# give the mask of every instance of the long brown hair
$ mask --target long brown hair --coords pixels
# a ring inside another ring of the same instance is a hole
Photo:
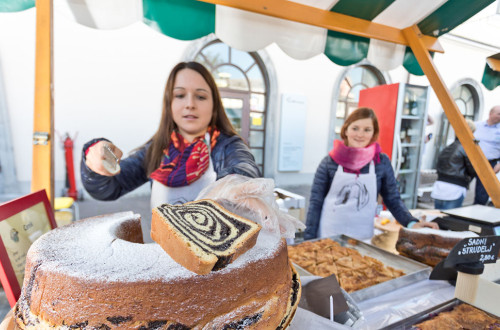
[[[370,144],[374,142],[378,139],[379,131],[379,126],[377,117],[373,109],[365,107],[361,107],[353,111],[348,117],[345,121],[341,129],[340,135],[346,145],[347,145],[347,139],[346,132],[349,126],[355,121],[362,119],[371,118],[373,123],[374,133],[369,143]]]
[[[230,136],[237,134],[225,112],[219,92],[215,82],[211,74],[202,64],[195,62],[180,62],[171,71],[166,83],[163,100],[163,106],[161,120],[158,129],[151,139],[151,146],[148,148],[145,159],[145,164],[148,176],[160,166],[163,155],[163,150],[169,146],[170,143],[171,133],[178,128],[173,119],[171,105],[173,97],[173,90],[176,77],[179,72],[184,69],[190,69],[196,71],[202,76],[209,86],[211,91],[213,102],[213,109],[212,118],[208,127],[217,128],[222,132]]]

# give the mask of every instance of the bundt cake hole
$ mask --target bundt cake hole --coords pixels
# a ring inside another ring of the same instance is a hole
[[[122,223],[115,228],[114,236],[116,236],[116,239],[119,239],[133,243],[144,244],[140,222],[130,220]]]

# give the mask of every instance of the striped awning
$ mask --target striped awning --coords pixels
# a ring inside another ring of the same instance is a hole
[[[72,0],[37,0],[37,32],[35,76],[35,103],[34,132],[45,132],[53,137],[53,117],[52,40],[53,18],[52,2],[56,8],[60,3],[67,6],[78,23],[98,29],[111,29],[123,27],[140,21],[168,36],[183,40],[193,40],[213,33],[229,46],[245,51],[256,51],[274,42],[291,57],[298,59],[306,59],[322,53],[335,63],[345,66],[357,63],[365,58],[382,70],[390,70],[402,64],[412,75],[425,73],[447,117],[492,200],[495,207],[500,208],[500,184],[479,145],[474,143],[474,138],[452,96],[438,72],[431,58],[432,52],[443,52],[437,38],[453,29],[495,1],[492,0],[287,0]],[[54,201],[53,150],[54,142],[49,140],[47,145],[33,145],[32,191],[47,189],[50,200]],[[34,6],[34,0],[0,0],[0,12],[25,10]]]
[[[412,74],[419,75],[424,74],[410,48],[402,43],[397,43],[397,36],[391,37],[394,32],[415,25],[430,39],[434,39],[450,31],[493,2],[494,0],[297,0],[290,1],[282,0],[241,0],[237,1],[187,0],[54,0],[55,6],[64,5],[70,8],[75,21],[86,26],[99,29],[114,29],[123,27],[140,21],[168,36],[182,40],[193,40],[213,33],[220,39],[231,47],[245,51],[255,51],[261,49],[274,42],[288,55],[296,59],[306,59],[324,53],[331,61],[343,66],[354,64],[366,58],[373,64],[383,70],[390,70],[402,65]],[[34,6],[35,0],[1,0],[0,11],[21,11]],[[315,23],[327,15],[331,21],[333,15],[340,28],[321,27],[321,24],[304,24],[299,21]],[[370,30],[387,28],[387,40],[370,38]],[[349,27],[359,31],[358,35],[342,32],[342,25],[344,21]],[[255,7],[261,6],[263,14],[243,9],[250,4]],[[286,13],[283,17],[296,16],[296,21],[280,18],[279,9]],[[442,51],[436,40],[435,48],[429,47],[430,51]]]
[[[482,79],[483,84],[487,89],[492,90],[500,85],[500,53],[491,56],[486,59],[486,63],[485,68]]]

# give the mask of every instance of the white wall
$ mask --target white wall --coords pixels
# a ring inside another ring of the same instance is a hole
[[[95,30],[77,24],[56,10],[54,32],[54,78],[55,130],[61,135],[68,132],[72,138],[77,134],[74,153],[76,174],[79,181],[79,165],[81,148],[85,142],[95,137],[105,136],[110,139],[127,153],[149,139],[157,128],[164,85],[171,67],[183,59],[186,49],[193,43],[173,39],[159,33],[140,23],[117,30]],[[269,109],[271,117],[275,119],[268,127],[268,131],[273,130],[275,139],[270,142],[275,154],[271,165],[277,169],[277,160],[280,98],[283,93],[303,94],[307,97],[306,137],[302,172],[280,173],[275,170],[269,175],[276,179],[277,185],[297,183],[311,183],[317,166],[330,147],[328,141],[332,98],[337,84],[345,69],[333,63],[323,55],[301,61],[290,58],[274,44],[264,50],[268,55],[276,73],[276,90],[271,92],[273,108]],[[0,13],[0,60],[7,97],[7,105],[12,129],[17,175],[24,191],[28,191],[31,178],[34,77],[35,9],[17,13]],[[480,85],[486,57],[494,53],[494,48],[462,43],[455,38],[446,36],[440,39],[446,53],[435,55],[435,63],[448,87],[465,78],[475,79],[482,88],[482,118],[486,118],[489,108],[500,101],[500,87],[491,92]],[[63,149],[56,134],[55,157],[55,175],[59,188],[64,184],[65,168]],[[407,82],[407,72],[401,67],[386,74],[390,83]],[[437,119],[442,110],[433,93],[429,111]],[[410,76],[409,84],[428,85],[427,78]],[[427,146],[424,167],[430,163],[431,148]],[[148,193],[146,187],[137,193]],[[437,122],[431,130],[440,127]]]
[[[281,95],[287,93],[305,95],[307,100],[306,138],[303,159],[303,165],[301,173],[308,174],[300,179],[296,172],[288,173],[280,173],[276,171],[273,176],[278,184],[287,183],[291,179],[298,183],[311,182],[312,176],[321,160],[325,155],[329,125],[332,93],[334,88],[335,80],[343,68],[334,64],[323,55],[319,55],[307,60],[296,60],[288,56],[275,45],[265,48],[272,59],[275,69],[278,74],[278,97],[276,118],[280,119]],[[275,121],[273,126],[275,130],[279,130],[279,122]],[[274,142],[274,150],[278,151],[278,138]],[[277,169],[277,157],[274,164]]]
[[[160,114],[164,86],[171,67],[181,60],[184,49],[188,42],[176,40],[163,35],[140,23],[116,30],[95,30],[75,23],[56,11],[54,25],[54,123],[56,132],[55,141],[55,180],[63,184],[65,177],[65,166],[64,153],[60,139],[65,133],[76,138],[74,151],[75,169],[79,180],[80,152],[84,143],[95,137],[105,136],[110,139],[127,153],[148,140],[157,128]],[[10,115],[18,180],[23,184],[22,190],[28,189],[31,178],[34,79],[35,27],[35,9],[30,9],[24,12],[0,14],[0,31],[10,31],[0,34],[0,57],[3,68],[7,99],[7,107]]]
[[[34,69],[35,56],[34,52],[35,32],[35,10],[29,10],[12,15],[5,13],[0,13],[0,59],[0,65],[2,65],[3,81],[6,97],[6,106],[8,110],[12,134],[13,148],[18,180],[31,181],[31,153],[33,122]]]

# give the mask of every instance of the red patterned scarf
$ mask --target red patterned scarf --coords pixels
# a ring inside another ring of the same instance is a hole
[[[150,177],[155,180],[169,187],[179,187],[188,185],[197,180],[208,170],[210,153],[204,136],[195,138],[190,144],[180,133],[174,131],[171,135],[171,141],[168,148],[164,149],[164,156],[162,161],[160,167],[151,173]],[[220,130],[209,128],[208,131],[211,137],[210,146],[212,150],[215,145],[220,134]]]
[[[380,156],[381,148],[379,144],[375,142],[363,148],[358,148],[350,147],[346,146],[342,140],[334,140],[334,144],[332,149],[329,153],[330,156],[335,162],[344,167],[348,172],[357,173],[366,165],[373,160],[376,164],[380,163]]]

